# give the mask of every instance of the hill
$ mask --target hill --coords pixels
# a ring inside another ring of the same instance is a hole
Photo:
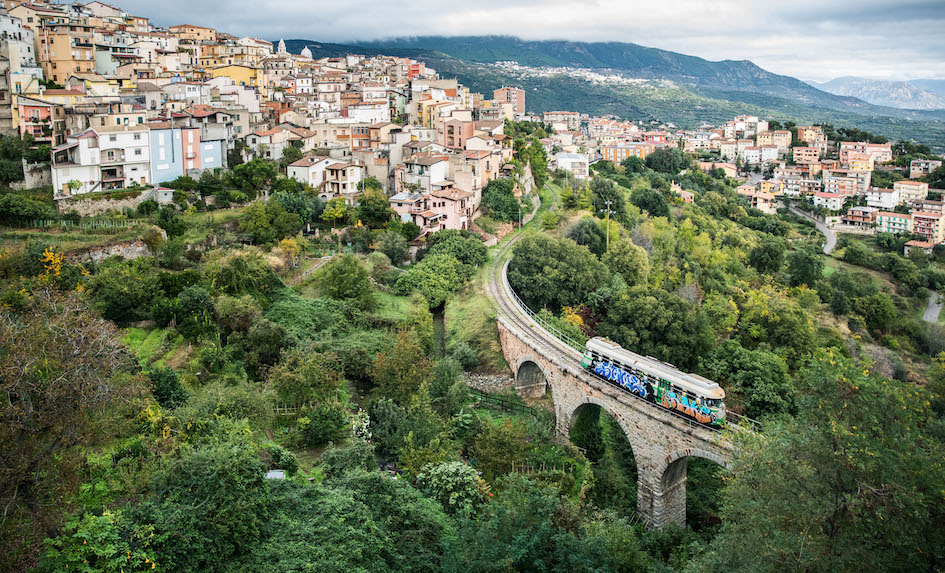
[[[670,122],[683,127],[694,127],[703,122],[718,122],[746,112],[775,119],[802,122],[826,122],[873,131],[894,139],[912,139],[945,151],[945,110],[909,110],[875,105],[854,97],[833,95],[797,79],[769,72],[749,61],[709,61],[702,58],[628,43],[594,43],[559,41],[528,41],[506,36],[405,38],[349,44],[334,44],[305,40],[285,40],[288,50],[297,53],[307,45],[316,58],[356,53],[367,55],[383,54],[421,59],[446,77],[455,77],[474,91],[488,93],[502,85],[521,85],[527,92],[527,109],[536,112],[565,108],[591,114],[613,114],[626,118]],[[616,83],[590,82],[563,68],[587,69],[629,80]],[[496,63],[514,61],[528,69],[518,70]]]
[[[841,77],[822,84],[811,82],[815,87],[834,94],[855,97],[864,101],[878,105],[888,106],[905,109],[945,109],[945,96],[923,88],[911,82],[878,80],[855,77]]]

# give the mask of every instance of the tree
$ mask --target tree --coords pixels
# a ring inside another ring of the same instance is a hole
[[[927,395],[913,386],[890,382],[869,374],[868,365],[857,363],[833,350],[818,351],[812,363],[800,373],[798,416],[767,424],[763,434],[744,432],[737,439],[740,453],[725,488],[721,530],[702,557],[692,564],[691,571],[721,571],[750,564],[755,571],[935,571],[945,553],[945,532],[939,525],[945,517],[945,474],[941,470],[943,445],[939,423],[933,421]]]
[[[375,177],[371,176],[361,180],[358,184],[358,191],[365,191],[370,190],[382,192],[383,190],[383,186],[379,180]]]
[[[260,192],[266,190],[269,186],[277,177],[278,173],[274,165],[261,159],[256,158],[244,163],[236,166],[231,172],[233,184],[239,188],[251,198],[257,197]]]
[[[473,267],[477,267],[487,262],[487,249],[481,239],[467,231],[462,231],[447,229],[436,232],[429,238],[427,255],[445,254],[455,257],[460,263]]]
[[[711,347],[711,332],[705,315],[696,307],[688,303],[676,295],[661,289],[649,290],[645,287],[639,286],[622,292],[611,302],[605,319],[598,327],[599,334],[610,338],[625,348],[644,355],[650,355],[684,368],[690,368],[695,365],[699,357]]]
[[[801,248],[791,252],[788,256],[788,273],[791,286],[806,285],[813,288],[819,280],[823,277],[823,270],[824,264],[821,256],[809,248]]]
[[[686,169],[690,166],[691,161],[688,155],[677,147],[666,147],[655,150],[646,157],[646,166],[655,171],[672,175],[678,174],[681,170]]]
[[[554,238],[544,235],[526,236],[513,247],[514,254],[509,267],[508,277],[511,285],[523,300],[535,310],[546,307],[556,311],[565,306],[578,306],[586,302],[588,295],[609,282],[609,271],[586,247],[578,245],[570,239]]]
[[[148,309],[158,290],[154,280],[153,262],[145,259],[138,259],[128,262],[114,262],[105,266],[88,280],[88,291],[96,305],[105,318],[123,324],[148,318]]]
[[[372,309],[375,303],[375,299],[368,272],[354,255],[348,254],[341,257],[333,259],[317,271],[316,282],[320,291],[326,296],[338,300],[344,300],[349,301],[363,310]]]
[[[404,406],[413,394],[417,392],[421,385],[429,380],[432,371],[429,359],[421,346],[418,338],[413,331],[405,329],[399,332],[394,348],[378,354],[374,364],[374,378],[377,385],[375,393],[380,396],[388,398]]]
[[[521,211],[521,205],[514,194],[514,184],[511,179],[501,178],[490,181],[487,185],[482,194],[481,206],[486,214],[499,221],[518,221]]]
[[[103,320],[75,293],[63,294],[52,288],[34,288],[28,307],[24,313],[0,312],[0,385],[4,399],[0,405],[0,442],[4,443],[0,457],[0,500],[6,509],[0,517],[0,535],[23,535],[19,542],[30,542],[38,532],[53,536],[56,510],[61,499],[74,494],[66,477],[77,471],[84,458],[75,446],[91,447],[112,436],[114,429],[145,406],[147,386],[134,360],[120,341],[121,334],[112,324]],[[5,547],[12,541],[4,538]]]
[[[590,187],[593,197],[592,202],[595,213],[599,218],[605,218],[607,209],[611,209],[611,217],[621,221],[626,219],[627,213],[625,196],[624,192],[615,182],[610,179],[599,177],[595,177],[590,183]]]
[[[389,198],[382,192],[376,189],[370,188],[363,193],[359,199],[359,203],[356,209],[358,220],[371,228],[380,228],[386,226],[395,215],[393,210],[390,205]]]
[[[386,255],[392,263],[396,265],[402,262],[407,256],[409,246],[407,241],[399,232],[391,230],[387,230],[377,235],[377,240],[378,250]]]
[[[623,160],[621,164],[625,169],[627,174],[641,174],[645,172],[646,162],[638,156],[632,155]]]
[[[302,404],[324,400],[341,385],[341,367],[335,354],[318,352],[309,345],[303,345],[284,352],[279,363],[269,371],[267,383],[275,392],[278,398],[285,403]]]
[[[645,285],[648,279],[649,267],[649,261],[647,253],[643,248],[636,245],[629,239],[621,239],[612,243],[610,248],[601,258],[602,262],[612,273],[620,274],[628,286]]]
[[[755,247],[749,252],[748,259],[749,264],[756,269],[759,273],[773,275],[780,270],[784,260],[785,247],[782,239],[766,234],[762,236],[760,244]]]
[[[860,266],[870,266],[870,262],[874,258],[875,254],[872,250],[861,242],[857,241],[851,241],[844,250],[843,260],[852,264]]]
[[[576,223],[566,232],[565,236],[580,245],[586,246],[593,254],[600,256],[604,254],[606,243],[606,239],[605,232],[593,217],[585,217]]]
[[[435,308],[444,303],[451,294],[469,279],[471,272],[471,267],[463,264],[450,254],[428,254],[421,262],[411,267],[398,277],[394,290],[400,294],[407,294],[411,292],[418,292],[423,295],[431,308]]]
[[[267,244],[272,243],[298,232],[301,227],[301,220],[298,214],[288,212],[279,200],[271,200],[266,202],[256,201],[247,208],[239,224],[240,231],[251,236],[255,244]]]
[[[730,386],[727,401],[731,402],[732,397],[745,404],[745,415],[756,418],[770,414],[792,413],[794,409],[795,393],[786,362],[774,353],[763,350],[746,350],[736,341],[726,340],[706,358],[704,366],[711,377],[718,382]]]
[[[321,215],[322,220],[334,226],[335,224],[340,222],[343,223],[348,218],[349,208],[344,198],[338,197],[328,201]]]
[[[291,164],[303,158],[303,153],[300,148],[293,144],[285,147],[279,162],[280,166],[284,171]]]
[[[444,462],[437,464],[428,464],[417,477],[417,486],[426,494],[439,502],[447,513],[454,514],[468,515],[484,501],[488,490],[486,485],[477,475],[476,469],[462,462]]]
[[[657,191],[645,188],[637,188],[631,194],[631,203],[644,210],[652,217],[669,217],[669,207],[665,197]]]

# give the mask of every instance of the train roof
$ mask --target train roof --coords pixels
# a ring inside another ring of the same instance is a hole
[[[710,399],[724,399],[725,393],[718,383],[696,374],[688,373],[680,370],[674,366],[652,357],[640,355],[624,348],[614,342],[602,337],[594,337],[587,342],[587,348],[592,351],[612,357],[622,363],[649,373],[669,381],[674,384]]]

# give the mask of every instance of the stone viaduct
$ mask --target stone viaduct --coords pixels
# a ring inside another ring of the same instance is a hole
[[[566,438],[582,408],[595,405],[606,411],[618,422],[628,438],[636,461],[638,477],[638,511],[648,526],[659,528],[669,523],[686,524],[686,481],[688,458],[693,457],[705,458],[728,468],[733,461],[733,446],[728,436],[643,400],[588,373],[581,365],[581,353],[553,335],[531,318],[508,284],[505,265],[500,264],[490,283],[488,291],[498,304],[498,331],[503,353],[515,375],[517,391],[526,396],[543,396],[550,390],[554,402],[557,431]]]

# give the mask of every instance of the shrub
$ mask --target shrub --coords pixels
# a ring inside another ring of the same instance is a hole
[[[298,471],[299,467],[298,459],[294,453],[276,444],[270,444],[267,448],[269,454],[272,460],[270,468],[275,469],[284,469],[287,475],[293,475]]]
[[[340,406],[333,404],[323,404],[312,410],[308,411],[305,416],[299,419],[298,424],[303,444],[310,447],[319,446],[342,437],[347,423],[345,414]]]

